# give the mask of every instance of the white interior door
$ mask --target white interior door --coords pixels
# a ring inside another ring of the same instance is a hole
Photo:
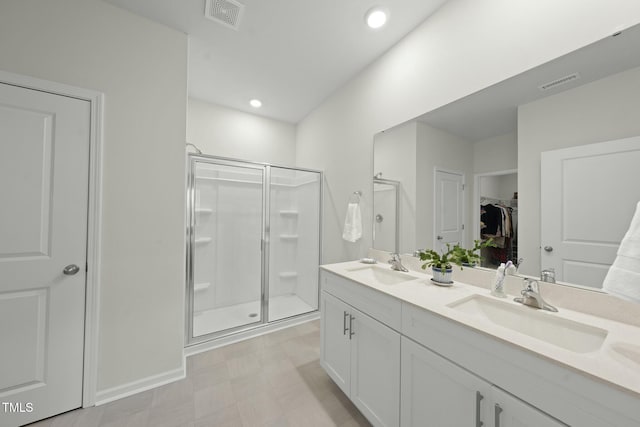
[[[0,84],[0,402],[0,423],[3,427],[20,425],[79,407],[82,403],[83,346],[85,300],[90,103],[82,100],[4,84]]]
[[[435,224],[434,233],[434,247],[437,250],[446,251],[446,244],[454,245],[458,243],[463,244],[463,233],[464,227],[463,223],[464,213],[463,195],[464,187],[464,175],[460,173],[436,170],[435,173],[435,191],[434,220]]]
[[[608,270],[615,258],[618,247],[629,225],[637,203],[640,199],[640,136],[621,140],[592,144],[541,153],[541,268],[555,268],[557,280],[600,288]]]

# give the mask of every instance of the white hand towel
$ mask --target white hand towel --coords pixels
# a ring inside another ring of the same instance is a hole
[[[343,232],[342,236],[344,240],[351,242],[355,242],[362,237],[362,223],[360,207],[358,203],[349,203],[348,205]]]
[[[615,260],[608,272],[603,284],[603,289],[608,292],[621,298],[640,303],[640,202],[638,202],[635,213],[628,230],[623,238]]]

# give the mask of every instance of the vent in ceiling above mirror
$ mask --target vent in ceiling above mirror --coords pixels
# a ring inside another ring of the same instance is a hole
[[[559,78],[550,82],[544,84],[537,87],[541,90],[544,91],[558,87],[579,79],[580,79],[579,73],[573,73],[573,74]]]
[[[225,26],[233,29],[237,31],[239,28],[240,21],[244,10],[244,5],[234,0],[206,0],[205,9],[205,17]]]

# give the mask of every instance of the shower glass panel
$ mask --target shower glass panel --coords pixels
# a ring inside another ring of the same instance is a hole
[[[194,159],[192,165],[191,201],[193,205],[191,212],[191,240],[192,284],[191,300],[192,326],[191,337],[198,337],[261,322],[263,318],[262,305],[262,250],[264,207],[263,190],[265,179],[265,168],[229,163],[211,162],[205,159]]]
[[[269,175],[270,225],[268,311],[268,321],[274,321],[317,310],[318,306],[318,274],[320,242],[320,213],[319,209],[321,188],[320,173],[271,166]]]
[[[318,310],[318,277],[320,261],[320,235],[322,191],[322,172],[316,171],[281,167],[190,153],[187,197],[187,288],[186,345],[193,345]]]

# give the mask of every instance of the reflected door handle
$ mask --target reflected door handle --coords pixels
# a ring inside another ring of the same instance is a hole
[[[437,240],[443,240],[443,237],[439,235],[437,236]]]
[[[63,274],[66,275],[74,275],[78,273],[80,269],[77,265],[73,264],[69,264],[71,265],[67,265],[63,270]]]
[[[553,247],[551,246],[544,246],[544,250],[547,252],[551,252],[553,251]]]

